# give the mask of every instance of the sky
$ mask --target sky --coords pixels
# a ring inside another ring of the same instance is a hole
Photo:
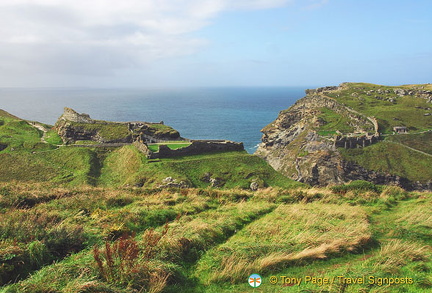
[[[345,82],[365,82],[392,85],[432,82],[432,1],[426,0],[191,0],[0,0],[0,87],[138,87],[275,86],[335,85]]]

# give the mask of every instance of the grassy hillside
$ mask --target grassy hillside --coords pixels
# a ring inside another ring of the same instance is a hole
[[[368,182],[355,181],[348,185],[319,189],[311,188],[282,176],[261,159],[243,152],[226,152],[153,160],[149,160],[132,145],[115,148],[59,146],[59,137],[49,131],[45,134],[30,123],[1,111],[0,127],[0,191],[0,293],[157,292],[284,292],[291,289],[301,292],[429,292],[432,288],[432,226],[431,215],[432,193],[409,193],[398,187],[378,186]],[[408,136],[395,136],[367,148],[347,150],[345,155],[378,170],[390,170],[408,178],[430,178],[430,145],[424,142],[430,133],[413,135],[413,146],[421,152],[406,147]],[[321,118],[336,125],[343,124],[343,118],[325,110]],[[253,273],[262,275],[262,285],[255,289],[250,288],[247,277]],[[186,185],[190,188],[160,187],[168,183]],[[410,160],[416,163],[416,167],[404,164]],[[251,192],[251,183],[260,188]]]
[[[364,148],[346,149],[341,148],[339,151],[346,160],[354,161],[367,169],[397,175],[408,179],[415,182],[415,181],[426,182],[432,179],[432,155],[420,153],[401,144],[397,144],[390,141],[384,141]],[[405,142],[409,145],[410,145],[410,142]]]
[[[424,132],[426,133],[412,134],[407,134],[390,136],[386,139],[389,141],[399,143],[413,148],[424,152],[432,155],[432,132]]]
[[[432,193],[408,193],[396,187],[382,187],[358,182],[350,187],[327,189],[262,189],[256,192],[238,190],[190,189],[155,190],[136,188],[98,188],[90,187],[60,188],[45,184],[0,183],[0,210],[3,219],[0,224],[0,292],[136,292],[225,292],[246,292],[252,290],[247,282],[250,273],[259,273],[263,282],[256,292],[358,292],[429,292],[432,288],[431,209]],[[308,279],[308,277],[335,279],[334,284],[322,283],[323,279]],[[349,284],[353,278],[364,278],[365,283]],[[293,278],[301,279],[300,285],[292,285]],[[270,284],[270,276],[276,276],[277,284]],[[388,285],[389,280],[397,280],[398,284]]]
[[[156,187],[163,184],[162,180],[170,176],[178,182],[183,181],[190,186],[202,188],[211,186],[210,177],[217,180],[217,187],[230,188],[238,187],[248,189],[252,182],[256,182],[261,187],[273,186],[286,187],[291,187],[300,186],[301,184],[286,178],[272,169],[266,162],[256,156],[250,155],[245,152],[229,152],[189,156],[156,160],[147,160],[134,146],[125,146],[110,153],[105,160],[101,171],[100,184],[108,186],[118,186],[126,184],[132,185]]]
[[[432,129],[432,116],[425,116],[426,113],[431,113],[431,104],[427,103],[427,99],[422,98],[418,95],[406,95],[400,96],[395,93],[395,90],[402,89],[409,91],[430,90],[430,85],[394,86],[386,86],[363,83],[346,83],[342,89],[328,94],[327,95],[334,98],[338,101],[360,112],[369,116],[373,116],[377,118],[380,126],[380,132],[385,133],[393,133],[393,126],[406,126],[411,131],[420,131]]]
[[[352,161],[368,169],[401,176],[413,182],[419,181],[425,183],[432,179],[432,171],[430,167],[432,163],[432,126],[432,116],[430,116],[432,106],[428,101],[428,94],[423,94],[422,92],[431,90],[431,85],[384,86],[364,83],[345,83],[337,90],[325,94],[350,107],[355,110],[368,116],[377,118],[379,126],[379,132],[383,134],[382,141],[377,144],[361,149],[340,149],[341,153],[346,160]],[[342,131],[348,127],[337,124],[340,119],[334,118],[322,127],[331,128],[335,123]],[[409,134],[394,134],[393,130],[394,126],[406,126]],[[330,114],[323,112],[324,119]]]
[[[7,182],[12,180],[23,181],[48,181],[71,186],[86,184],[97,186],[143,186],[153,188],[162,185],[165,178],[172,177],[177,182],[184,181],[189,187],[209,187],[212,179],[214,187],[221,188],[231,188],[236,187],[248,189],[253,181],[260,187],[274,186],[285,187],[293,187],[302,185],[280,175],[261,159],[243,152],[234,152],[198,155],[175,158],[171,159],[149,160],[132,145],[125,146],[120,148],[102,148],[59,146],[61,140],[52,129],[45,134],[29,123],[3,111],[0,127],[0,144],[5,146],[0,150],[0,181]],[[105,127],[104,131],[110,133],[109,124],[100,124]],[[164,131],[170,128],[163,125],[156,124]],[[127,124],[115,125],[124,127],[127,129]],[[97,124],[84,124],[91,127]],[[44,128],[51,129],[46,124]],[[116,127],[111,132],[116,133]]]

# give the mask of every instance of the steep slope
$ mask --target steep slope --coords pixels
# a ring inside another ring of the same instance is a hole
[[[277,119],[262,130],[263,134],[262,142],[255,154],[268,161],[272,167],[293,179],[315,185],[337,184],[359,179],[371,181],[380,184],[394,184],[409,188],[431,188],[432,171],[428,166],[432,165],[432,156],[420,149],[431,143],[431,136],[422,134],[432,128],[432,118],[431,114],[432,90],[431,85],[424,85],[393,87],[364,84],[344,83],[337,87],[328,87],[305,91],[307,95],[285,111],[281,111]],[[407,139],[397,141],[397,137],[401,135],[393,132],[395,126],[409,133],[403,135]]]

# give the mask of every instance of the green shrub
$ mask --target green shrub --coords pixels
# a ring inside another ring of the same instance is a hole
[[[107,206],[110,207],[122,207],[131,204],[133,201],[133,199],[129,197],[123,196],[119,196],[121,197],[112,197],[107,200]]]
[[[343,185],[339,185],[331,187],[331,189],[334,193],[341,194],[345,194],[349,191],[360,192],[365,192],[369,191],[378,193],[382,191],[382,186],[376,185],[370,182],[361,180],[355,180],[348,184]]]

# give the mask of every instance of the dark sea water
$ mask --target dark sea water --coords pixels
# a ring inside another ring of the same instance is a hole
[[[227,88],[163,88],[141,89],[0,89],[0,108],[5,110],[23,119],[34,120],[53,125],[63,111],[63,107],[70,107],[80,113],[87,113],[94,119],[117,121],[138,121],[157,122],[162,121],[166,124],[178,130],[183,137],[194,139],[226,139],[243,142],[247,151],[253,153],[260,142],[261,136],[260,130],[275,119],[280,111],[286,109],[298,99],[304,96],[305,87],[231,87]]]

